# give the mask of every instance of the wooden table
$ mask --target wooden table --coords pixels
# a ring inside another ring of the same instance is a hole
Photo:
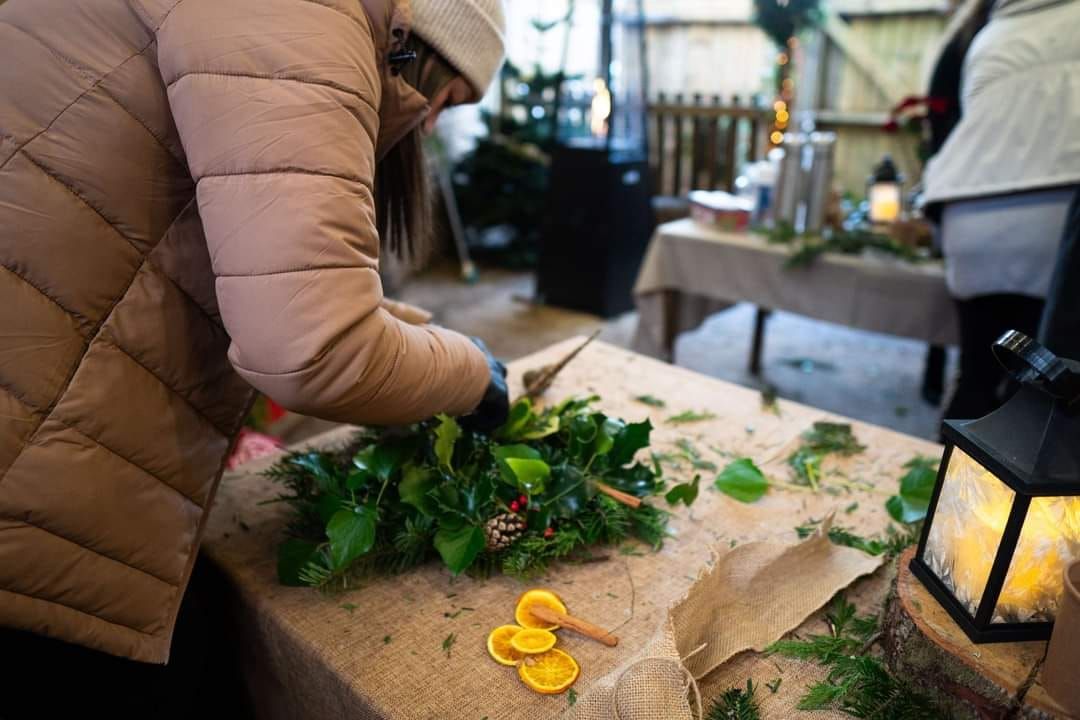
[[[807,268],[788,269],[784,267],[790,251],[785,245],[770,244],[754,233],[726,232],[685,219],[661,225],[653,236],[633,293],[640,316],[634,346],[637,351],[671,361],[676,337],[699,326],[708,316],[737,302],[748,301],[758,306],[749,367],[755,375],[759,370],[765,318],[769,310],[782,310],[859,329],[922,340],[935,347],[956,344],[958,336],[954,307],[946,287],[942,263],[913,264],[889,258],[825,254]]]
[[[217,497],[203,550],[224,579],[220,594],[232,617],[230,646],[240,649],[247,690],[260,718],[388,718],[454,720],[535,720],[559,716],[568,706],[567,696],[539,696],[524,688],[509,667],[495,681],[482,679],[476,669],[493,667],[485,651],[485,635],[496,625],[511,622],[515,599],[526,586],[512,578],[454,579],[436,563],[398,577],[374,580],[363,588],[334,596],[276,584],[275,551],[286,515],[284,506],[258,503],[276,497],[277,487],[261,475],[265,462],[227,474]],[[882,531],[889,522],[882,503],[895,489],[903,464],[915,454],[938,455],[939,445],[855,421],[855,434],[869,449],[835,467],[874,486],[873,490],[834,494],[773,490],[754,505],[741,504],[710,488],[711,473],[705,476],[701,496],[691,508],[674,511],[671,536],[658,553],[608,551],[608,562],[559,567],[535,585],[554,587],[577,613],[616,628],[621,641],[616,650],[570,635],[559,642],[581,662],[578,693],[644,646],[671,603],[683,595],[716,548],[759,539],[796,541],[795,526],[838,510],[839,523],[867,536]],[[553,401],[572,394],[599,393],[604,410],[633,421],[649,416],[657,427],[652,440],[656,450],[673,450],[679,439],[691,440],[706,457],[721,466],[731,457],[751,456],[773,477],[786,479],[785,456],[813,421],[835,416],[782,400],[779,416],[762,411],[758,393],[596,342],[559,377],[547,396]],[[708,698],[752,677],[759,686],[785,675],[789,681],[775,694],[761,693],[766,717],[789,718],[806,681],[822,677],[818,666],[744,652],[709,676],[701,687]],[[864,607],[881,608],[892,572],[886,567],[852,587],[848,595]],[[522,372],[563,355],[576,338],[511,364],[511,387],[519,391]],[[716,419],[674,426],[666,418],[686,410],[710,410]],[[664,410],[641,405],[633,397],[647,393],[668,401]],[[804,622],[801,631],[824,632],[820,612]],[[350,434],[346,427],[314,443],[334,443]],[[448,654],[442,644],[451,632],[456,641]]]

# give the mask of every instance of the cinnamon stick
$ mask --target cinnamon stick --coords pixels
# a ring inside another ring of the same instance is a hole
[[[618,638],[607,631],[591,623],[540,605],[534,605],[528,609],[533,616],[545,623],[555,624],[600,642],[610,647],[615,647],[618,643]]]
[[[617,501],[634,509],[639,508],[642,504],[642,500],[639,498],[616,489],[600,481],[596,481],[596,489],[600,492],[605,494]]]

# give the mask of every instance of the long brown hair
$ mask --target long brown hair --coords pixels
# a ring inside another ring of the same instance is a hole
[[[431,242],[431,199],[429,193],[429,172],[426,162],[419,125],[388,151],[376,169],[375,184],[376,224],[383,247],[403,259],[422,259],[429,253]],[[417,53],[417,58],[403,68],[401,77],[430,101],[459,74],[447,61],[426,43],[414,36],[410,41],[409,48]]]

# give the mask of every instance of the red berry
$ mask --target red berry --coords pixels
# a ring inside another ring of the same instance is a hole
[[[520,507],[518,501],[512,501],[509,506],[511,511],[515,513],[519,511]]]
[[[528,497],[525,495],[521,495],[518,499],[519,504],[523,507],[527,506],[529,501]]]
[[[551,527],[547,527],[544,532],[544,537],[546,538],[552,538],[555,532],[553,528]]]

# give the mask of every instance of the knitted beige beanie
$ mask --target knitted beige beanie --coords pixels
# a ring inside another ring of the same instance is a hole
[[[412,31],[436,50],[467,79],[479,97],[484,94],[502,63],[504,53],[505,19],[502,0],[412,0]]]

